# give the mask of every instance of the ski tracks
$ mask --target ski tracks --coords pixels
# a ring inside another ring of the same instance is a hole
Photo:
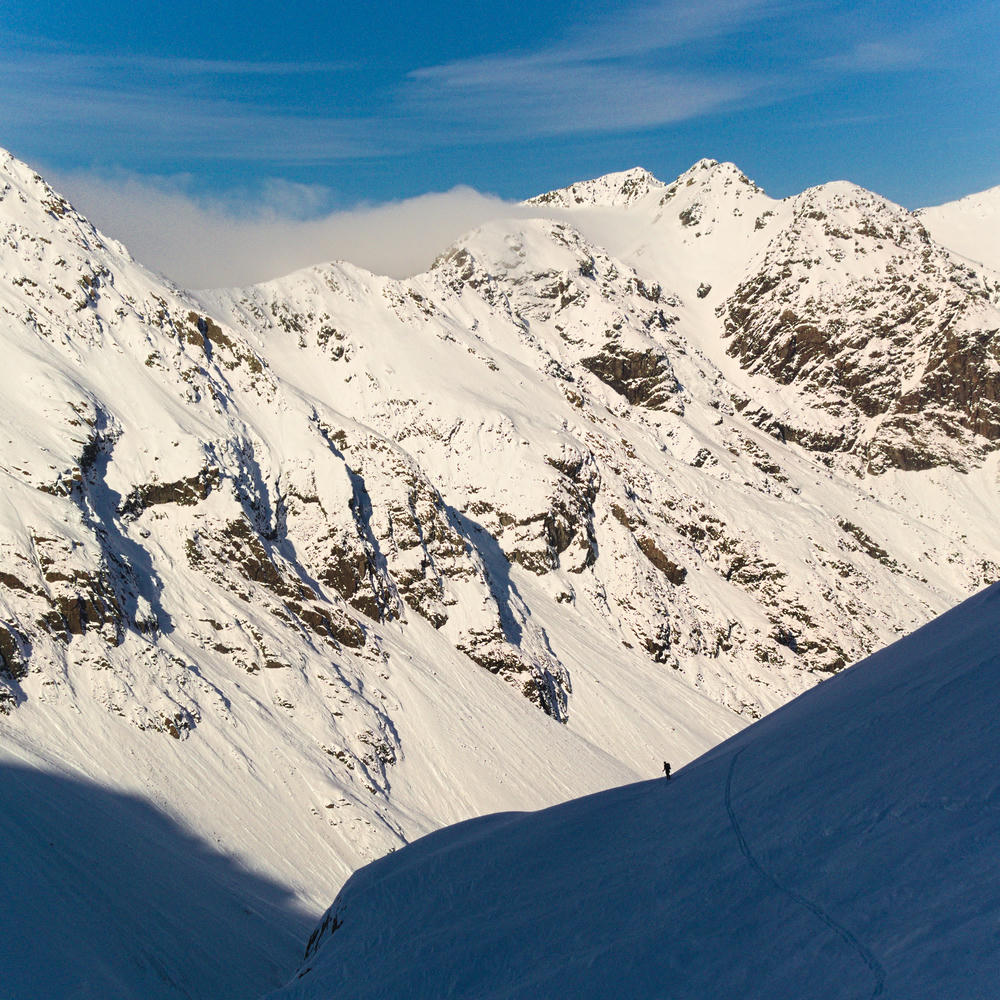
[[[870,971],[875,981],[871,998],[883,995],[885,984],[885,970],[869,949],[849,929],[845,927],[820,906],[783,883],[763,867],[751,850],[737,818],[732,802],[732,792],[733,776],[738,758],[747,748],[743,747],[731,757],[725,791],[725,803],[730,822],[742,853],[751,867],[764,879],[781,892],[806,909],[841,938],[849,946],[854,949]]]

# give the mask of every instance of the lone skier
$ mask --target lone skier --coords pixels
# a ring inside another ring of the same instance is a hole
[[[663,764],[663,770],[667,781],[669,781],[671,777],[671,767],[669,763],[665,762]]]

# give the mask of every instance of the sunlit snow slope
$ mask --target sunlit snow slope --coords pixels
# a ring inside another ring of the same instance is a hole
[[[917,210],[917,215],[936,241],[971,259],[994,269],[1000,269],[1000,186],[944,204]]]
[[[1000,586],[994,585],[922,629],[810,691],[666,780],[646,781],[529,814],[499,814],[442,830],[360,871],[348,882],[315,934],[299,977],[276,997],[299,1000],[390,997],[431,998],[629,997],[854,1000],[878,996],[928,1000],[995,997],[1000,975],[998,844],[1000,840],[1000,650]]]

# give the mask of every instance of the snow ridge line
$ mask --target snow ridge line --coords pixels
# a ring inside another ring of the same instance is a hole
[[[725,793],[725,803],[730,822],[737,839],[741,852],[754,870],[777,889],[808,910],[833,931],[846,943],[855,949],[874,977],[875,985],[871,997],[879,997],[884,991],[886,974],[882,965],[854,933],[837,921],[817,904],[803,896],[795,890],[785,885],[764,868],[752,852],[736,816],[732,803],[732,790],[733,776],[738,758],[748,748],[745,746],[732,755],[727,777]]]

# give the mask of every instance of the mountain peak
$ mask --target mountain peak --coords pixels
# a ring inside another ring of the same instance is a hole
[[[111,251],[132,263],[131,254],[121,243],[104,235],[63,196],[29,165],[0,147],[0,225],[26,227],[27,231],[38,232],[54,228],[62,238],[86,254],[94,250]],[[44,242],[51,243],[51,232]]]
[[[746,186],[754,192],[763,193],[761,188],[753,181],[734,163],[707,158],[701,158],[686,171],[680,175],[670,187],[675,188],[686,186],[698,185],[705,187],[728,186],[734,184]]]
[[[529,199],[526,204],[539,205],[554,205],[567,208],[581,206],[622,207],[630,205],[655,190],[666,186],[644,168],[638,166],[624,171],[610,173],[591,180],[575,182],[567,187],[547,192]]]
[[[0,190],[3,194],[12,187],[17,189],[21,195],[20,200],[22,204],[38,203],[53,217],[58,218],[72,211],[72,206],[63,198],[31,167],[4,149],[0,149],[0,182],[3,186]]]

